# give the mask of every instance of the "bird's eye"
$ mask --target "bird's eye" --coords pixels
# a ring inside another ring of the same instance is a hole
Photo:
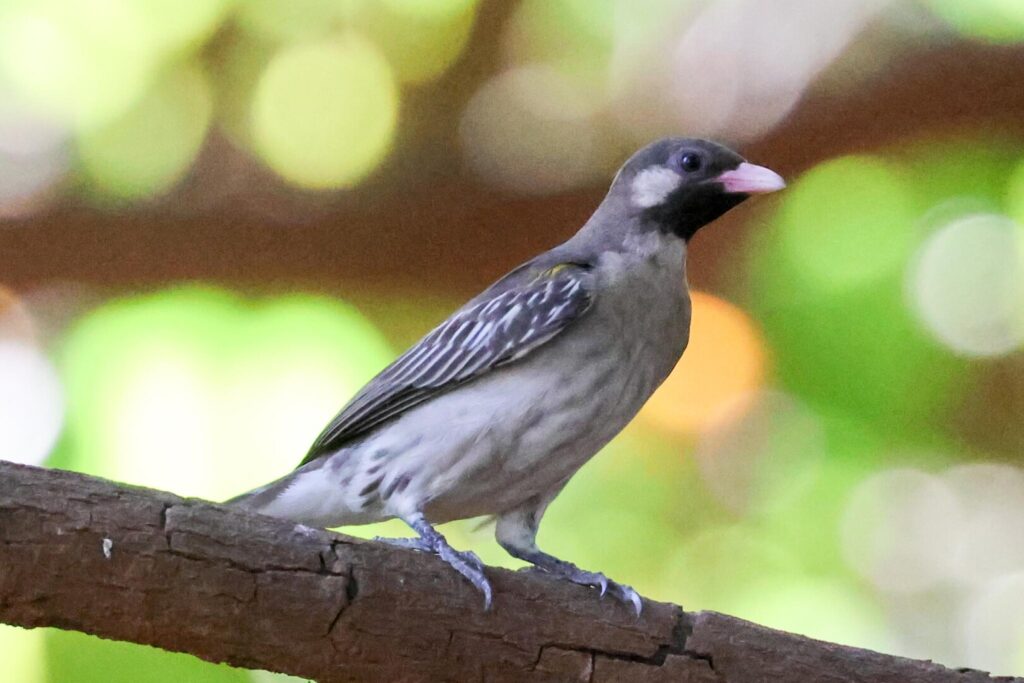
[[[684,153],[679,160],[679,165],[682,170],[688,173],[693,173],[698,171],[702,168],[703,162],[702,158],[697,153]]]

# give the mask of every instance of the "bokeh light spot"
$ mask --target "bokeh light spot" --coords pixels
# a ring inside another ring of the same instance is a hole
[[[469,166],[486,181],[510,191],[526,194],[552,194],[587,185],[603,177],[614,153],[607,146],[606,137],[594,119],[594,113],[599,103],[586,87],[554,69],[546,66],[531,66],[510,70],[491,79],[478,90],[468,104],[460,122],[459,130],[464,155]]]
[[[958,537],[961,532],[962,517],[958,499],[951,489],[940,479],[920,471],[909,469],[894,469],[873,475],[860,484],[849,499],[843,518],[841,531],[844,555],[849,565],[880,589],[897,593],[924,591],[950,575],[953,558],[949,550],[949,539]]]
[[[1007,353],[1024,343],[1024,228],[1004,216],[977,214],[958,218],[938,230],[925,241],[910,276],[909,286],[914,310],[928,330],[944,344],[959,354],[970,356],[994,356]]]
[[[248,473],[241,479],[234,473],[238,462],[226,458],[216,471],[218,482],[234,481],[233,487],[257,486],[281,475],[298,463],[315,437],[350,397],[391,360],[390,348],[377,329],[356,310],[342,302],[307,296],[290,296],[270,302],[245,317],[239,331],[248,341],[237,346],[230,362],[225,364],[224,381],[218,400],[221,447],[235,453],[246,453]]]
[[[358,25],[380,48],[391,64],[397,79],[402,82],[418,83],[427,81],[440,75],[459,57],[467,43],[476,15],[478,0],[379,0],[362,4]]]
[[[326,421],[392,356],[380,334],[358,312],[340,302],[314,297],[291,297],[252,307],[219,290],[192,288],[107,303],[81,319],[66,338],[63,368],[70,403],[68,448],[61,466],[124,481],[217,499],[228,497],[282,475],[295,466]]]
[[[64,412],[63,391],[55,369],[47,357],[37,349],[27,344],[0,339],[0,460],[40,465],[55,444],[62,428]]]
[[[253,103],[252,132],[256,148],[268,165],[289,181],[307,188],[351,187],[378,166],[390,148],[396,125],[399,95],[391,68],[375,46],[366,40],[350,33],[340,40],[292,46],[284,49],[272,59],[257,85]]]
[[[943,479],[958,497],[963,516],[963,534],[948,537],[949,552],[953,559],[953,570],[957,578],[972,585],[1024,570],[1024,543],[1007,542],[1019,536],[1021,519],[1024,514],[1024,469],[1010,465],[993,463],[969,463],[952,467],[943,474]]]
[[[702,434],[694,452],[703,481],[718,501],[735,514],[759,513],[782,507],[804,494],[815,483],[826,449],[826,440],[821,421],[814,413],[789,396],[776,392],[760,392],[746,395],[740,408]]]
[[[782,239],[789,256],[811,282],[812,286],[835,292],[848,290],[877,280],[898,270],[909,256],[914,240],[915,215],[909,182],[898,168],[882,160],[870,157],[842,157],[819,165],[797,180],[788,192],[779,217]]]
[[[123,115],[106,126],[84,133],[78,139],[79,158],[87,177],[97,191],[115,198],[133,198],[147,196],[167,190],[184,176],[201,148],[212,115],[212,96],[205,75],[196,66],[183,66],[169,73]]]
[[[971,380],[962,361],[934,342],[909,310],[903,285],[916,245],[927,231],[927,224],[918,217],[924,207],[918,196],[918,184],[911,193],[900,168],[868,157],[865,162],[871,182],[859,186],[861,156],[825,163],[826,177],[818,176],[819,166],[794,185],[797,191],[811,188],[811,196],[797,192],[794,211],[787,198],[777,220],[766,229],[752,231],[748,246],[751,269],[746,298],[772,350],[773,370],[782,386],[812,403],[841,410],[879,424],[893,424],[905,436],[911,426],[929,430],[925,423],[943,416]],[[887,232],[876,239],[862,239],[879,225],[875,222],[858,233],[861,219],[876,214],[872,221],[887,222]],[[855,236],[832,243],[833,216],[842,229],[855,232]],[[876,206],[891,195],[896,197],[894,213]],[[852,195],[858,197],[853,205],[844,203]]]
[[[992,581],[979,591],[969,605],[963,622],[966,651],[966,666],[991,671],[994,675],[1016,675],[1021,673],[1020,663],[1024,660],[1024,571]]]
[[[53,190],[66,171],[69,165],[66,141],[68,134],[63,127],[47,121],[13,102],[10,94],[0,87],[0,217],[28,214],[38,209],[42,200],[54,194]]]
[[[707,293],[692,291],[691,295],[693,315],[689,344],[681,360],[671,374],[650,399],[641,414],[645,419],[661,428],[678,433],[689,433],[711,426],[728,412],[737,410],[736,402],[748,398],[763,382],[766,370],[766,351],[761,335],[750,318],[738,307]]]
[[[794,0],[783,13],[775,4],[727,0],[705,4],[673,50],[673,87],[669,88],[681,130],[699,131],[704,135],[736,142],[759,138],[779,124],[795,105],[816,76],[840,54],[884,3],[877,0],[833,0],[825,4],[814,0]],[[759,65],[756,70],[748,68],[754,61]],[[798,13],[800,21],[791,20]]]
[[[102,125],[125,111],[145,89],[158,62],[160,43],[145,20],[141,7],[129,0],[40,0],[0,12],[0,68],[25,101],[57,120],[80,129]]]

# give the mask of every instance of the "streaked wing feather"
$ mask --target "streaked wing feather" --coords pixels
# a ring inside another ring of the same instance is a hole
[[[355,396],[318,437],[301,464],[305,464],[380,425],[428,399],[526,355],[551,339],[589,309],[592,301],[588,271],[583,265],[567,264],[546,271],[536,278],[470,303],[432,331],[385,369]]]

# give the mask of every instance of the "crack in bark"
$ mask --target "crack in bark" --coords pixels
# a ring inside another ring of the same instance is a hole
[[[672,646],[664,653],[662,662],[670,654],[680,654],[697,660],[706,662],[712,671],[717,671],[713,655],[698,652],[688,647],[688,642],[694,631],[694,623],[692,615],[686,612],[680,607],[678,620],[673,630],[673,639]]]
[[[355,575],[355,570],[353,566],[350,565],[348,575],[348,582],[346,586],[346,597],[349,605],[353,604],[357,598],[359,593],[359,586],[358,581]]]
[[[357,598],[359,592],[358,583],[355,574],[355,570],[353,566],[349,565],[346,579],[344,599],[341,603],[336,613],[329,623],[327,630],[327,635],[330,636],[334,631],[342,616],[354,603]]]
[[[559,642],[546,643],[540,646],[531,668],[538,670],[546,652],[553,649],[561,651],[581,654],[587,656],[586,682],[593,683],[597,670],[598,658],[630,665],[639,665],[647,667],[661,668],[665,666],[670,655],[706,664],[711,673],[715,673],[713,657],[687,649],[686,641],[693,629],[692,622],[684,611],[677,607],[675,611],[675,624],[672,629],[668,641],[659,645],[652,655],[644,655],[605,648],[592,648],[575,646]]]

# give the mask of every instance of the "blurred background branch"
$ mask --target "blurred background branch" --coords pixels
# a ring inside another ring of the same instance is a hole
[[[627,153],[661,134],[713,136],[783,173],[791,187],[772,200],[742,207],[693,241],[688,276],[695,293],[692,342],[681,364],[631,427],[576,476],[548,513],[540,541],[554,553],[608,573],[659,600],[727,613],[811,637],[1004,674],[1024,672],[1024,65],[1024,2],[1012,0],[380,0],[5,0],[0,3],[0,459],[47,465],[219,501],[293,468],[321,427],[367,379],[457,305],[516,264],[567,237],[587,218]],[[26,683],[277,683],[288,679],[61,630],[0,628],[9,678]],[[475,520],[446,527],[447,537],[493,564],[515,567]],[[400,526],[346,529],[355,535],[404,534]]]
[[[935,683],[982,683],[995,680],[980,671],[953,671],[934,664],[838,646],[772,630],[714,613],[685,614],[678,606],[648,602],[639,620],[622,603],[598,599],[595,591],[555,580],[497,570],[496,605],[485,613],[477,593],[447,567],[428,556],[150,490],[126,487],[72,473],[0,462],[0,621],[27,627],[54,626],[191,653],[210,661],[295,674],[326,683],[338,681],[417,681],[485,679],[489,681],[655,681],[803,683],[807,681]]]

